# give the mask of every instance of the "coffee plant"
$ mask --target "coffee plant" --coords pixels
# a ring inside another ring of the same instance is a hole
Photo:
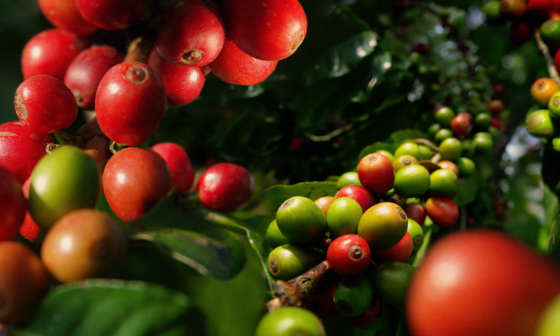
[[[337,336],[560,335],[560,224],[555,224],[559,215],[560,160],[560,0],[429,1],[311,0],[6,0],[0,3],[0,38],[2,42],[0,86],[0,335],[24,336],[169,335],[324,335]]]

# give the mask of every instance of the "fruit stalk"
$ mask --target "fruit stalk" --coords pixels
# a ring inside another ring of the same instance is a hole
[[[545,59],[547,67],[548,73],[549,71],[550,76],[554,81],[560,85],[560,75],[557,70],[555,66],[554,61],[550,53],[547,45],[543,41],[540,35],[539,29],[535,29],[534,35],[540,52],[542,53]]]

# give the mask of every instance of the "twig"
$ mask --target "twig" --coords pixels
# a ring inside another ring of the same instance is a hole
[[[550,76],[556,83],[560,85],[560,75],[557,70],[555,66],[554,61],[550,53],[547,45],[543,41],[540,35],[539,29],[535,29],[534,34],[539,50],[543,55],[545,59],[548,71]]]

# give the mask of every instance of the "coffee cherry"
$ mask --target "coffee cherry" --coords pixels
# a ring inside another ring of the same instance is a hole
[[[491,116],[489,113],[479,113],[475,118],[475,125],[477,129],[482,129],[480,130],[488,129],[489,125],[490,127],[492,117]]]
[[[362,158],[358,164],[357,171],[360,180],[363,186],[369,191],[375,194],[381,194],[386,192],[393,187],[395,176],[393,165],[389,159],[382,154],[372,153]]]
[[[413,240],[410,233],[407,231],[401,240],[394,245],[386,249],[382,250],[373,251],[371,258],[375,263],[386,261],[396,261],[405,262],[409,259],[412,254],[414,245]]]
[[[276,68],[278,61],[271,61],[261,60],[253,57],[244,52],[235,45],[230,39],[226,37],[221,51],[215,60],[209,64],[211,70],[218,78],[227,83],[238,85],[254,85],[263,82]]]
[[[394,190],[401,197],[407,198],[420,196],[430,188],[430,175],[427,169],[423,166],[415,164],[401,168],[395,175]]]
[[[443,169],[447,169],[453,171],[457,177],[459,174],[459,170],[458,165],[448,160],[443,160],[437,163],[437,165]]]
[[[81,52],[69,65],[64,78],[64,83],[72,92],[75,97],[78,106],[85,109],[94,109],[96,92],[100,82],[103,77],[108,70],[117,64],[123,61],[124,57],[121,53],[114,48],[106,45],[93,46]]]
[[[422,160],[422,153],[421,153],[419,145],[415,143],[407,142],[402,144],[396,149],[396,150],[394,154],[395,157],[399,157],[403,155],[410,155],[414,157],[418,160]]]
[[[0,323],[15,326],[30,321],[41,300],[47,292],[48,288],[49,273],[43,265],[40,260],[32,251],[22,244],[10,241],[0,242],[0,296],[2,299],[2,308],[0,311]]]
[[[436,142],[441,142],[445,140],[445,139],[452,138],[453,136],[453,132],[449,129],[445,128],[441,128],[443,129],[438,130],[434,136],[434,140],[438,141]]]
[[[551,97],[548,103],[548,110],[550,114],[550,116],[557,120],[560,120],[560,91],[555,93],[551,96]]]
[[[518,45],[522,45],[530,40],[533,36],[533,27],[525,21],[513,21],[510,26],[509,31],[509,37],[513,44]]]
[[[560,21],[555,19],[551,19],[553,20],[548,20],[543,23],[540,27],[540,34],[544,42],[552,49],[557,49],[560,44]]]
[[[356,185],[349,185],[342,188],[335,194],[334,198],[336,199],[342,197],[348,197],[356,201],[361,207],[364,212],[376,203],[375,199],[370,193],[367,189],[362,186]]]
[[[164,198],[174,185],[169,168],[163,158],[158,154],[150,150],[134,147],[121,150],[111,157],[107,163],[102,178],[105,196],[110,207],[121,220],[130,221],[141,218]]]
[[[457,175],[453,171],[446,169],[438,169],[430,174],[430,180],[429,191],[430,195],[435,196],[442,196],[451,197],[457,192],[458,188]]]
[[[484,132],[479,132],[474,136],[473,141],[473,146],[475,147],[475,151],[482,153],[485,153],[489,152],[492,148],[494,143],[493,142],[492,136],[490,133]]]
[[[435,119],[439,122],[442,127],[449,127],[452,119],[455,117],[455,112],[448,107],[442,107],[437,110],[436,110],[434,115]]]
[[[373,293],[384,301],[397,306],[403,306],[408,287],[416,271],[415,267],[406,263],[395,261],[386,261],[388,262],[383,262],[371,268],[367,273],[372,285]]]
[[[179,194],[187,192],[192,186],[194,179],[194,170],[188,155],[182,147],[173,143],[161,143],[151,147],[151,150],[159,154],[166,162],[170,170],[173,180],[175,189],[173,194]]]
[[[402,239],[406,232],[408,223],[406,214],[402,208],[394,203],[388,202],[384,202],[375,205],[368,209],[361,217],[358,227],[358,235],[366,240],[372,250],[380,250],[388,248],[392,246]]]
[[[276,247],[270,254],[267,263],[269,270],[274,277],[279,280],[290,280],[302,274],[320,263],[325,258],[324,253],[318,251],[312,248],[290,244],[287,244]]]
[[[394,162],[395,158],[395,156],[390,152],[386,150],[379,150],[374,153],[378,153],[383,155],[388,158],[391,162],[392,163]]]
[[[336,238],[348,234],[353,234],[357,233],[358,225],[360,219],[363,213],[361,206],[353,199],[346,197],[342,197],[334,200],[329,207],[326,219],[327,219],[327,225],[331,238]]]
[[[526,115],[525,123],[525,127],[527,131],[531,134],[535,136],[544,137],[552,137],[556,132],[556,124],[551,117],[549,110],[544,109],[540,109],[530,113]]]
[[[420,160],[429,160],[432,158],[433,154],[432,149],[430,149],[430,147],[423,145],[419,145],[420,153],[421,151],[421,156]]]
[[[176,106],[187,104],[195,100],[201,92],[205,82],[205,75],[202,69],[197,67],[185,67],[175,65],[167,61],[160,55],[155,47],[150,54],[149,61],[149,66],[153,68],[159,75],[165,88],[169,105]]]
[[[15,110],[22,124],[29,127],[36,132],[46,134],[65,129],[71,125],[75,120],[77,116],[77,106],[76,101],[70,89],[61,81],[51,76],[43,75],[37,75],[27,79],[18,86],[14,100]]]
[[[413,252],[417,251],[422,247],[424,239],[424,235],[423,231],[422,226],[414,220],[410,218],[408,218],[408,222],[407,231],[410,235],[412,239],[413,243]]]
[[[366,269],[370,263],[371,259],[371,252],[368,244],[364,239],[357,235],[353,234],[345,234],[347,235],[340,236],[332,241],[327,250],[327,259],[330,269],[338,275],[345,277],[358,275]]]
[[[535,103],[543,107],[547,107],[549,101],[553,94],[560,90],[560,87],[553,79],[544,77],[546,78],[541,78],[537,80],[532,84],[530,92],[532,98]]]
[[[458,220],[459,216],[459,210],[457,205],[452,199],[444,197],[430,197],[426,202],[426,210],[427,214],[432,220],[436,225],[443,227],[451,227]]]
[[[520,18],[524,15],[526,8],[525,2],[522,0],[500,0],[500,12],[501,16],[511,20],[511,19]]]
[[[335,199],[334,197],[330,196],[325,196],[321,197],[314,202],[323,212],[326,218],[328,211],[328,209],[332,203]]]
[[[489,105],[489,109],[491,113],[493,116],[497,116],[501,114],[504,109],[504,104],[502,100],[496,99],[497,100],[492,100]]]
[[[461,155],[462,150],[462,146],[461,141],[455,138],[449,138],[442,141],[439,147],[442,160],[456,161]]]
[[[106,214],[92,209],[84,209],[69,213],[56,222],[46,235],[41,248],[41,259],[51,274],[60,282],[64,283],[91,278],[100,278],[114,276],[123,264],[126,254],[126,239],[120,227]]]
[[[307,21],[305,13],[298,0],[266,0],[262,1],[224,0],[222,11],[229,38],[242,50],[253,57],[263,60],[274,61],[283,59],[293,54],[301,44],[307,32]]]
[[[464,157],[460,157],[457,163],[459,170],[459,177],[463,178],[467,178],[472,176],[474,174],[475,170],[475,164],[471,159]]]
[[[207,208],[218,211],[229,212],[233,211],[251,198],[254,188],[254,179],[250,172],[245,168],[235,164],[227,163],[222,163],[214,166],[209,169],[202,174],[197,185],[197,189],[202,205]]]
[[[382,308],[383,304],[379,297],[373,295],[372,300],[369,306],[364,313],[360,315],[346,318],[354,325],[364,330],[367,330],[370,324],[374,323],[380,319],[382,315]]]
[[[339,177],[336,184],[336,187],[340,189],[348,185],[358,185],[362,186],[362,184],[359,178],[359,176],[357,172],[346,172]]]
[[[85,20],[78,11],[75,0],[38,0],[39,6],[44,16],[56,27],[76,35],[88,35],[94,33],[98,28]]]
[[[468,118],[463,115],[456,115],[452,120],[450,124],[450,127],[453,133],[459,135],[463,135],[467,133],[471,130],[472,126],[471,122]]]
[[[87,0],[76,0],[76,5],[79,12],[85,20],[99,28],[106,30],[121,30],[131,25],[140,15],[143,4],[143,0],[97,0],[93,1]]]
[[[560,294],[547,306],[540,319],[539,324],[537,331],[537,336],[553,336],[557,334],[560,330]]]
[[[398,172],[401,168],[406,167],[412,165],[418,164],[419,162],[416,158],[410,155],[403,155],[401,156],[396,158],[393,163],[393,169],[395,173]]]
[[[24,79],[37,75],[49,75],[63,81],[65,73],[68,67],[73,60],[81,51],[87,47],[88,43],[84,40],[64,31],[57,29],[49,29],[36,35],[27,42],[22,52],[21,61],[22,70]]]
[[[327,336],[323,325],[320,319],[312,313],[303,308],[297,307],[282,307],[266,315],[260,320],[255,333],[255,336],[280,336],[297,335],[299,334],[309,336]]]
[[[304,307],[314,313],[317,317],[322,318],[332,315],[336,312],[336,307],[334,303],[334,292],[341,278],[333,273],[327,275],[325,280],[316,285],[311,295],[304,303]]]
[[[80,149],[73,146],[63,146],[54,150],[39,161],[33,171],[31,176],[28,205],[30,214],[41,228],[49,228],[64,215],[77,209],[94,208],[98,199],[100,188],[100,181],[97,163]]]
[[[139,145],[154,134],[162,121],[166,108],[167,100],[164,86],[156,72],[147,65],[137,62],[125,62],[112,67],[103,77],[98,87],[95,102],[95,108],[99,125],[106,136],[115,142],[129,146]]]
[[[365,274],[360,274],[350,277],[343,277],[338,284],[335,290],[334,298],[334,302],[339,312],[346,316],[356,316],[360,315],[366,311],[370,304],[373,296],[372,290],[372,286],[368,278]]]
[[[165,22],[159,31],[159,35],[155,44],[158,51],[165,60],[178,66],[192,66],[201,67],[210,63],[215,60],[224,45],[225,33],[222,19],[220,14],[216,8],[208,6],[203,1],[197,0],[190,0],[182,3],[177,7],[166,17]]]
[[[408,203],[404,208],[404,210],[408,218],[413,220],[419,224],[421,226],[423,226],[425,221],[426,216],[426,212],[424,207],[419,203]]]
[[[276,220],[273,220],[269,225],[266,232],[265,237],[267,241],[271,248],[276,248],[276,247],[290,243],[290,242],[282,233],[279,229]]]
[[[442,128],[440,124],[439,123],[435,123],[435,124],[430,125],[427,132],[430,137],[430,138],[434,138],[436,133]]]
[[[20,121],[4,123],[0,125],[0,148],[3,148],[0,152],[0,166],[6,169],[16,177],[20,183],[24,183],[29,177],[36,164],[46,153],[46,148],[47,144],[53,142],[49,135],[38,133],[23,125]]]
[[[2,200],[0,203],[0,241],[12,239],[16,236],[23,222],[27,208],[25,198],[21,189],[22,187],[18,180],[7,170],[1,167],[0,168],[0,199]]]
[[[325,236],[327,229],[326,218],[320,208],[312,201],[308,198],[301,196],[294,196],[285,201],[279,208],[276,214],[276,221],[281,232],[293,243],[307,244],[311,245],[319,243]]]

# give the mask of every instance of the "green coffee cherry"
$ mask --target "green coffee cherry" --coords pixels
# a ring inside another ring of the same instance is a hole
[[[358,229],[358,225],[363,212],[362,208],[358,202],[348,197],[341,197],[332,202],[328,209],[327,218],[327,226],[330,232],[330,237],[333,239],[346,234],[356,234]]]
[[[366,210],[362,216],[358,225],[358,235],[368,242],[371,250],[379,250],[386,249],[396,244],[402,239],[406,232],[408,223],[406,214],[402,208],[396,204],[391,202],[383,202],[375,205]]]
[[[408,222],[407,231],[411,236],[413,240],[413,251],[415,252],[420,249],[420,248],[423,244],[424,239],[423,228],[414,220],[410,218],[408,218]]]
[[[473,146],[475,147],[475,151],[482,153],[486,153],[490,151],[493,147],[494,143],[491,134],[487,132],[480,132],[476,134],[475,135],[473,139]]]
[[[407,198],[412,197],[418,197],[428,190],[430,186],[430,175],[427,169],[423,166],[416,164],[401,168],[401,169],[395,173],[394,191],[401,197]]]
[[[276,219],[278,227],[282,233],[291,243],[295,243],[313,245],[321,242],[327,231],[326,218],[323,212],[313,201],[308,198],[300,196],[295,196],[285,201],[279,208],[276,215]]]
[[[560,335],[560,294],[555,299],[550,302],[545,310],[541,315],[541,317],[537,331],[537,336],[553,336]]]
[[[390,152],[386,150],[378,150],[374,153],[378,153],[381,154],[385,156],[393,163],[395,159],[395,156]]]
[[[471,177],[474,173],[475,169],[475,163],[470,159],[465,157],[461,157],[457,162],[457,165],[459,169],[459,177],[462,178],[467,178]]]
[[[549,110],[541,109],[531,113],[526,117],[525,122],[525,126],[528,132],[533,135],[541,137],[550,137],[554,136],[556,126],[551,117]]]
[[[275,248],[281,245],[288,244],[289,240],[285,237],[279,229],[276,220],[273,220],[269,225],[266,232],[266,239],[269,244],[271,248]]]
[[[462,146],[461,141],[455,138],[449,138],[442,141],[439,147],[441,158],[443,160],[447,160],[455,162],[461,156],[462,150]]]
[[[325,258],[325,254],[312,248],[289,244],[276,247],[270,254],[268,258],[268,267],[270,272],[276,279],[283,280],[290,280],[302,274],[317,265]]]
[[[430,125],[427,132],[430,137],[430,138],[434,138],[436,133],[442,128],[440,124],[439,123],[435,123],[435,124]]]
[[[491,115],[488,113],[481,113],[477,115],[476,116],[474,122],[475,126],[479,129],[487,129],[489,126],[491,122]]]
[[[466,139],[462,141],[462,155],[465,156],[471,157],[474,153],[475,149],[472,139]]]
[[[419,145],[420,150],[421,154],[421,158],[418,160],[429,160],[431,159],[433,155],[432,151],[428,146],[424,145]]]
[[[560,137],[556,137],[552,139],[551,143],[554,150],[560,152]]]
[[[451,121],[455,116],[455,112],[448,107],[442,107],[435,112],[434,116],[435,118],[442,126],[447,127],[449,126]]]
[[[414,157],[418,160],[421,160],[422,156],[421,150],[420,149],[418,145],[414,143],[408,142],[409,143],[404,143],[399,146],[395,152],[394,156],[398,158],[399,157],[403,155],[410,155]]]
[[[370,281],[366,275],[362,273],[356,276],[348,277],[343,277],[338,284],[335,290],[334,297],[334,303],[340,313],[347,316],[357,316],[363,314],[369,306],[373,297],[372,285],[371,285]]]
[[[551,117],[557,120],[560,120],[560,91],[553,94],[548,103],[548,109]]]
[[[540,28],[540,33],[543,40],[549,47],[554,48],[558,47],[560,44],[560,21],[554,19],[545,21]]]
[[[486,22],[491,25],[501,25],[507,22],[507,20],[501,15],[500,10],[500,1],[494,0],[495,1],[490,1],[485,3],[482,7],[482,11],[486,16]]]
[[[305,308],[287,306],[289,307],[282,307],[272,312],[267,314],[260,320],[256,330],[255,336],[295,336],[299,335],[312,336],[326,336],[325,329],[320,319],[314,314]]]
[[[390,262],[383,262],[371,268],[368,273],[372,286],[374,294],[378,296],[383,300],[394,305],[403,306],[405,297],[410,281],[416,270],[413,266],[402,262],[392,261]]]
[[[358,176],[358,172],[347,172],[343,174],[342,174],[337,181],[336,187],[340,189],[348,185],[362,185]]]
[[[431,195],[436,196],[450,196],[457,192],[458,186],[457,177],[454,172],[448,169],[438,169],[430,174],[430,180],[429,191]]]
[[[436,142],[440,142],[446,139],[454,137],[453,136],[453,132],[449,129],[445,128],[441,128],[434,136],[434,138]]]
[[[413,164],[418,164],[418,160],[414,157],[410,155],[405,155],[398,157],[394,160],[393,165],[395,173],[396,172],[402,168]]]

